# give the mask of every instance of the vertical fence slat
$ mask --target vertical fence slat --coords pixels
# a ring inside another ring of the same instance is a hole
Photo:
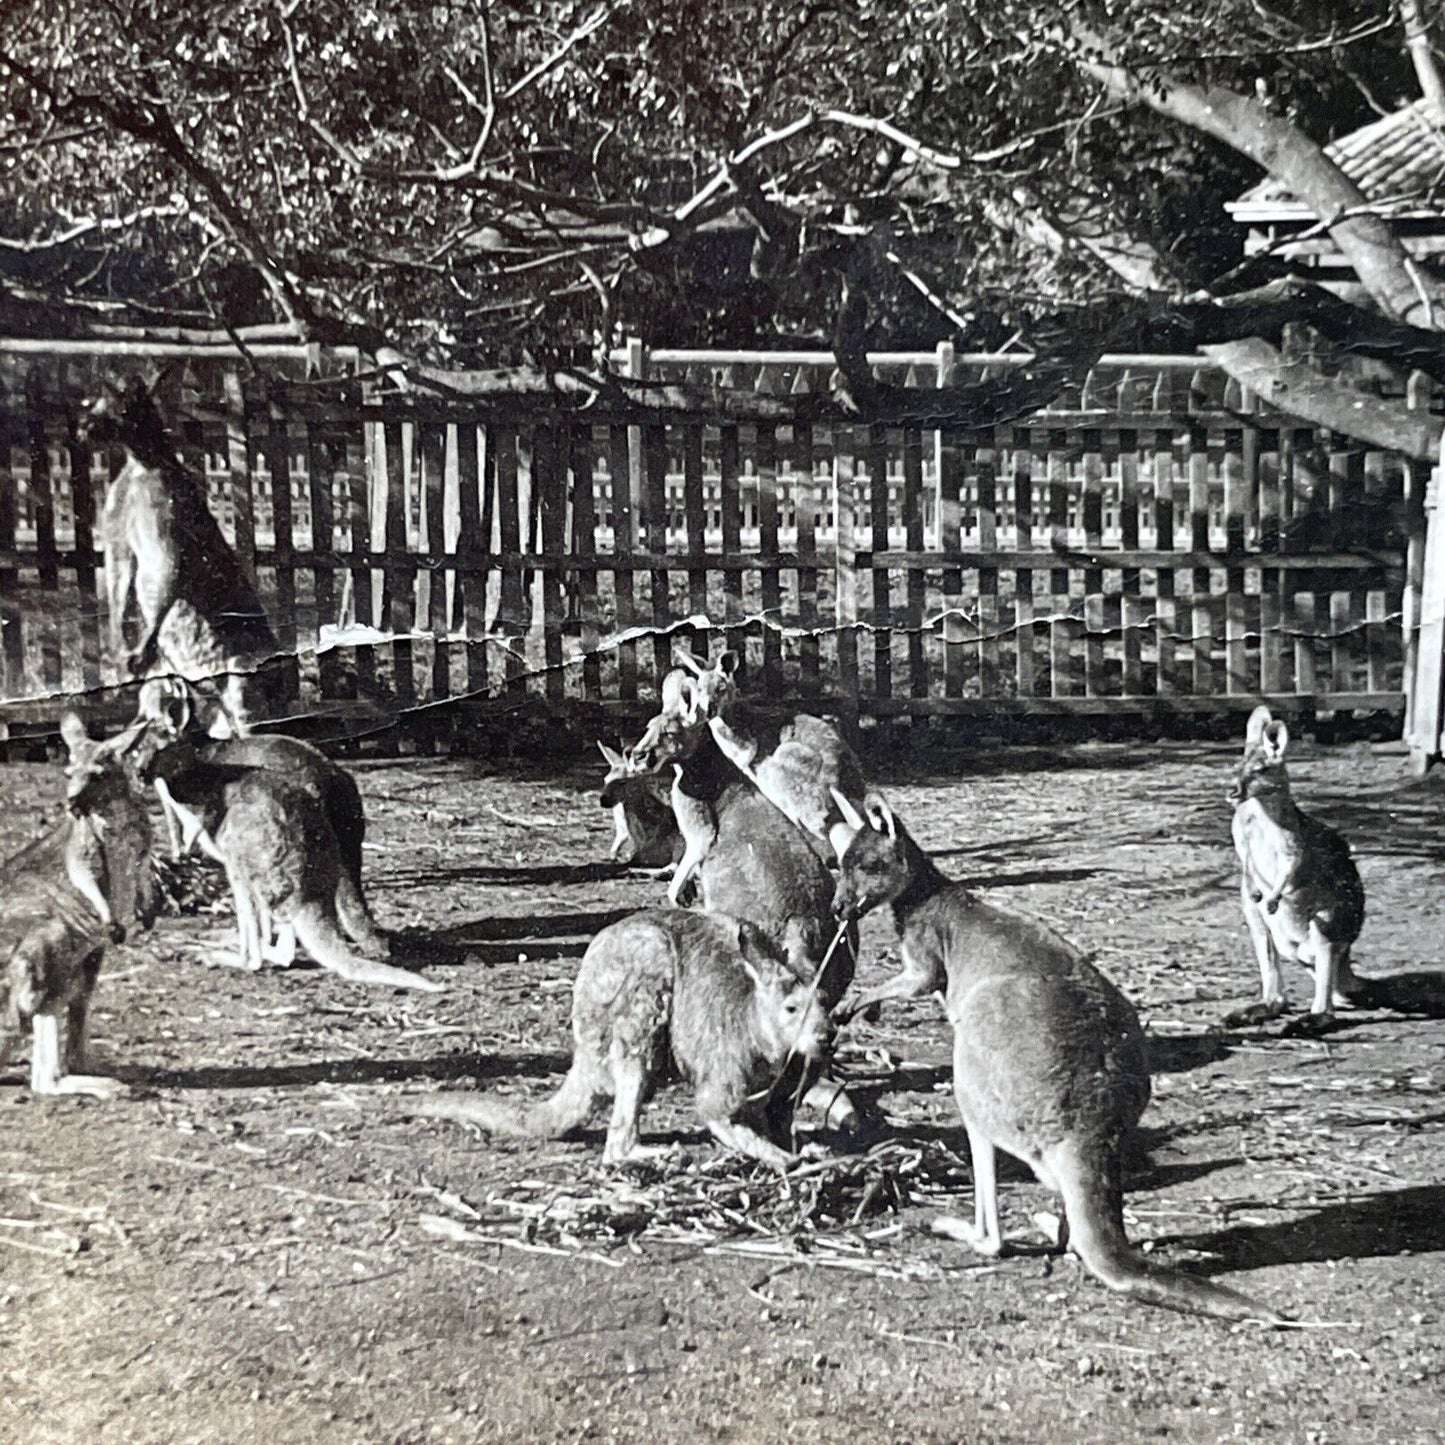
[[[564,457],[559,453],[557,432],[550,425],[537,428],[533,454],[542,559],[543,654],[546,671],[545,694],[551,704],[560,704],[565,694],[564,649],[565,601],[562,566],[566,510]]]
[[[683,507],[688,565],[688,606],[690,615],[707,617],[709,613],[706,559],[706,510],[703,427],[699,422],[682,427]],[[690,646],[694,652],[707,656],[708,639],[698,637],[695,629],[690,629]]]
[[[326,432],[324,423],[313,421],[306,424],[307,475],[311,521],[311,549],[314,559],[312,588],[316,618],[317,640],[319,645],[321,628],[336,623],[335,575],[330,559],[336,551],[334,504],[333,498],[339,450],[335,438]],[[323,701],[341,697],[339,648],[330,647],[317,653],[319,698]]]
[[[525,663],[526,601],[522,562],[522,523],[518,465],[518,437],[515,429],[496,427],[489,434],[488,456],[492,463],[498,538],[500,585],[497,627],[504,651],[504,670],[507,692],[516,694],[525,690]]]
[[[1142,635],[1147,619],[1147,608],[1142,597],[1142,568],[1127,567],[1122,570],[1120,583],[1121,669],[1121,687],[1124,697],[1142,696],[1144,692],[1142,673]],[[1136,550],[1140,547],[1139,470],[1138,433],[1127,429],[1119,437],[1119,520],[1121,547],[1126,551]]]
[[[592,700],[600,700],[602,692],[601,660],[599,654],[600,627],[597,574],[590,564],[598,557],[596,503],[594,472],[594,447],[591,426],[578,424],[571,428],[571,479],[572,554],[578,565],[576,579],[579,642],[582,653],[582,685],[584,696]]]
[[[19,604],[19,574],[15,568],[3,565],[0,569],[0,630],[3,634],[3,645],[0,649],[0,680],[7,698],[23,696],[25,691],[24,672],[23,612]],[[5,418],[0,415],[0,551],[13,552],[16,546],[18,487],[12,460],[13,435]]]
[[[1280,479],[1282,434],[1274,429],[1262,442],[1259,477],[1259,547],[1263,562],[1261,566],[1259,640],[1261,693],[1272,696],[1283,691],[1284,654],[1282,596],[1282,573],[1277,566],[1268,565],[1269,559],[1278,556],[1281,543],[1280,527],[1281,492]]]
[[[624,636],[636,623],[633,558],[637,549],[638,519],[632,468],[632,453],[628,427],[617,425],[610,428],[609,445],[614,571],[614,593],[617,631],[621,639],[618,648],[619,699],[625,702],[637,701],[638,693],[636,641]]]
[[[833,429],[834,466],[832,502],[835,532],[834,605],[838,701],[840,721],[845,736],[851,743],[857,740],[859,679],[857,642],[858,594],[856,539],[858,515],[858,492],[854,446],[856,433],[854,428],[839,426]]]
[[[892,633],[891,576],[888,568],[877,561],[876,554],[887,550],[889,545],[889,493],[887,435],[885,427],[873,423],[868,429],[867,464],[869,483],[870,517],[872,619],[874,636],[873,693],[876,698],[892,697]]]
[[[1071,576],[1069,567],[1050,567],[1049,675],[1049,695],[1058,698],[1075,693],[1073,647],[1077,629],[1072,618]],[[1052,432],[1047,457],[1047,519],[1050,551],[1056,556],[1068,550],[1068,482],[1067,433]]]
[[[770,700],[780,700],[783,692],[781,664],[781,574],[779,566],[779,462],[776,429],[770,425],[759,425],[756,432],[757,515],[759,532],[759,550],[764,560],[761,565],[760,586],[762,620],[762,641],[763,693]]]
[[[962,549],[962,499],[964,467],[956,432],[942,431],[935,434],[935,463],[937,470],[938,526],[937,543],[939,551],[947,556],[957,555]],[[964,689],[964,672],[969,639],[961,567],[945,566],[941,576],[943,617],[940,629],[943,647],[943,692],[946,697],[962,697]]]
[[[1033,575],[1032,567],[1019,567],[1015,576],[1014,625],[1017,696],[1027,698],[1035,695],[1036,681]],[[1017,550],[1022,553],[1033,552],[1033,462],[1030,433],[1024,428],[1014,428],[1014,518]]]
[[[275,603],[271,618],[283,658],[279,671],[284,680],[285,694],[289,702],[300,697],[300,666],[296,603],[294,530],[290,475],[289,432],[283,415],[268,406],[266,410],[265,445],[271,493],[272,549]]]
[[[1174,569],[1171,562],[1159,567],[1156,585],[1156,694],[1162,697],[1177,695],[1176,638],[1178,619]],[[1159,431],[1155,436],[1154,474],[1156,549],[1162,552],[1174,551],[1174,515],[1172,433]]]
[[[1192,659],[1192,692],[1197,696],[1210,696],[1213,691],[1213,609],[1211,603],[1212,576],[1209,567],[1197,566],[1192,569],[1190,622]],[[1200,431],[1192,428],[1189,440],[1188,470],[1191,550],[1197,554],[1208,553],[1210,549],[1210,478],[1206,436]]]
[[[1095,565],[1084,570],[1084,691],[1089,698],[1105,695],[1105,607],[1103,570]],[[1101,552],[1103,544],[1103,477],[1104,467],[1102,435],[1097,431],[1087,430],[1083,438],[1082,479],[1083,483],[1082,516],[1086,551],[1094,557]]]
[[[667,507],[666,485],[668,466],[667,432],[662,426],[650,426],[642,429],[644,512],[647,551],[655,558],[667,556]],[[672,666],[673,642],[670,630],[674,618],[670,595],[670,578],[666,567],[653,566],[650,571],[650,584],[653,633],[653,666],[655,682],[657,686]]]
[[[926,698],[929,694],[929,682],[922,624],[926,610],[926,574],[916,557],[924,551],[924,501],[922,479],[923,439],[921,432],[911,427],[905,431],[903,439],[903,486],[902,501],[905,526],[905,546],[914,556],[906,572],[907,644],[908,693],[911,698]]]
[[[406,507],[407,489],[406,462],[402,424],[387,422],[382,428],[385,485],[384,504],[385,531],[380,550],[384,551],[382,613],[390,636],[387,648],[392,660],[392,685],[399,703],[404,706],[414,702],[416,695],[411,630],[415,622],[415,557],[411,551]]]
[[[59,561],[56,543],[54,482],[51,472],[48,432],[46,421],[48,406],[41,369],[35,368],[26,381],[33,384],[27,397],[29,472],[38,580],[41,589],[54,595],[59,589]],[[32,646],[27,650],[39,665],[32,685],[39,696],[54,695],[62,690],[62,626],[58,607],[53,610]]]
[[[795,478],[793,500],[795,528],[795,548],[799,561],[797,573],[798,599],[798,622],[802,632],[799,644],[799,692],[805,700],[817,699],[820,689],[820,650],[817,632],[819,622],[816,520],[817,508],[817,486],[814,463],[814,434],[811,424],[801,423],[794,428],[793,466]]]
[[[338,619],[348,626],[362,622],[374,626],[373,571],[370,565],[372,552],[370,500],[368,482],[366,432],[354,428],[346,433],[346,473],[348,485],[349,525],[353,565],[349,574],[352,603],[349,615]],[[356,648],[356,683],[358,694],[370,696],[376,693],[375,649],[369,643]]]
[[[1246,572],[1241,566],[1233,566],[1226,570],[1225,616],[1225,669],[1224,690],[1227,695],[1248,694],[1254,691],[1248,672],[1247,644],[1249,599],[1246,595]],[[1256,493],[1247,469],[1246,444],[1253,442],[1253,432],[1247,429],[1240,435],[1240,452],[1227,449],[1222,458],[1225,532],[1225,548],[1230,557],[1243,556],[1249,524],[1250,500]]]
[[[95,538],[96,504],[91,479],[91,453],[76,438],[76,416],[72,411],[67,414],[67,444],[69,453],[74,536],[75,575],[80,601],[81,672],[83,688],[89,691],[100,687],[102,655]],[[0,488],[4,487],[4,471],[0,468]]]
[[[980,696],[992,696],[1003,684],[999,660],[1000,603],[999,592],[999,569],[981,562],[978,572],[978,683]],[[978,453],[975,489],[977,544],[981,555],[993,552],[998,548],[998,451],[980,449]],[[961,547],[961,537],[952,544]]]
[[[719,444],[722,550],[723,559],[734,564],[726,569],[723,580],[725,635],[726,648],[740,653],[746,645],[740,623],[745,615],[743,601],[743,576],[737,565],[742,556],[741,535],[740,443],[739,430],[734,424],[721,427]]]
[[[445,504],[446,480],[446,432],[441,426],[429,423],[418,427],[417,441],[420,469],[421,508],[419,547],[422,552],[426,589],[419,589],[418,606],[425,602],[425,625],[430,635],[432,654],[431,699],[439,702],[450,697],[450,651],[447,603],[448,583]]]

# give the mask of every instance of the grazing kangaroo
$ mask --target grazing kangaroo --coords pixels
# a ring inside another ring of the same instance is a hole
[[[1333,1007],[1360,986],[1351,966],[1351,950],[1363,925],[1365,900],[1362,883],[1347,843],[1336,831],[1304,814],[1293,801],[1284,763],[1289,736],[1286,725],[1261,704],[1250,714],[1241,769],[1229,796],[1235,807],[1231,831],[1242,868],[1241,901],[1261,973],[1262,1001],[1227,1015],[1225,1025],[1235,1027],[1258,1024],[1278,1017],[1287,1009],[1279,961],[1289,957],[1313,968],[1315,985],[1311,1011],[1285,1026],[1285,1035],[1320,1034],[1333,1026]]]
[[[351,938],[377,956],[384,956],[390,945],[377,926],[364,896],[362,869],[365,816],[359,788],[352,775],[305,741],[280,734],[251,734],[243,737],[213,738],[204,735],[202,720],[195,715],[190,686],[182,679],[151,679],[142,686],[137,721],[147,726],[147,739],[137,750],[137,765],[142,766],[162,748],[185,740],[200,763],[269,769],[309,795],[323,811],[335,837],[346,882],[340,885],[337,902],[339,916]],[[205,830],[200,813],[175,802],[163,777],[154,781],[171,839],[172,857],[184,857]],[[294,940],[282,925],[282,937],[271,961],[288,961],[294,954]],[[205,851],[215,856],[207,841]]]
[[[832,795],[834,788],[859,807],[867,788],[860,762],[831,723],[801,712],[779,726],[762,724],[740,700],[736,679],[738,654],[726,650],[710,668],[687,653],[678,653],[678,662],[694,675],[694,696],[721,749],[787,817],[830,848],[832,856],[839,859],[853,836]],[[670,701],[665,687],[664,710]]]
[[[804,835],[723,753],[701,709],[689,678],[675,679],[675,704],[657,715],[632,751],[632,766],[637,772],[657,774],[673,770],[672,807],[686,848],[669,887],[669,900],[679,904],[692,884],[702,908],[740,917],[769,933],[799,975],[813,981],[823,1006],[831,1011],[853,980],[857,947],[857,928],[835,929],[831,906],[833,887],[832,874]],[[808,1089],[807,1101],[838,1127],[854,1127],[858,1114],[843,1089],[825,1077]]]
[[[115,442],[125,451],[125,462],[107,489],[101,522],[111,649],[119,665],[132,677],[143,677],[159,663],[192,681],[216,680],[226,721],[233,732],[245,732],[255,709],[268,710],[264,694],[271,676],[262,666],[280,650],[253,584],[206,505],[203,485],[182,465],[146,385],[137,376],[117,399],[103,397],[90,404],[82,432],[92,443]],[[133,643],[127,634],[127,618],[133,598],[140,614],[141,632]]]
[[[618,752],[599,742],[598,746],[610,769],[603,781],[600,799],[602,805],[613,810],[615,837],[608,856],[640,868],[666,868],[681,860],[684,845],[672,809],[669,789],[654,775],[640,775],[632,769],[631,748]]]
[[[192,745],[182,740],[158,750],[145,765],[146,776],[163,780],[175,801],[199,820],[201,845],[225,866],[234,897],[239,939],[237,961],[242,968],[259,969],[265,961],[290,964],[297,938],[318,964],[351,982],[435,992],[442,986],[415,973],[377,961],[387,945],[375,932],[325,810],[308,791],[272,768],[203,760]],[[278,951],[267,953],[274,927],[280,940]],[[358,945],[349,947],[341,927]]]
[[[1133,1130],[1150,1098],[1150,1079],[1139,1020],[1131,1004],[1074,946],[1038,922],[988,905],[940,873],[881,798],[869,796],[864,813],[847,818],[857,834],[844,856],[834,904],[841,916],[852,918],[889,903],[901,940],[909,988],[894,987],[891,997],[913,997],[941,989],[954,1034],[954,1092],[970,1143],[975,1191],[975,1223],[945,1217],[934,1226],[988,1256],[1002,1252],[994,1156],[999,1148],[1028,1164],[1042,1183],[1062,1194],[1069,1238],[1087,1268],[1108,1287],[1159,1305],[1226,1318],[1281,1322],[1276,1315],[1234,1290],[1149,1262],[1129,1245],[1123,1228],[1121,1143]]]
[[[799,1161],[779,1143],[790,1123],[791,1098],[777,1082],[791,1056],[815,1061],[826,1049],[830,1026],[810,987],[793,974],[764,932],[734,917],[672,910],[643,910],[607,927],[595,936],[583,956],[574,985],[572,1019],[575,1048],[570,1071],[554,1096],[524,1111],[484,1097],[437,1095],[405,1101],[409,1113],[475,1123],[491,1131],[525,1137],[556,1138],[584,1124],[607,1093],[615,1098],[603,1158],[615,1164],[655,1153],[638,1142],[640,1112],[671,1064],[693,1087],[698,1117],[721,1145],[782,1170]]]
[[[106,943],[123,941],[131,924],[149,929],[160,903],[150,865],[151,831],[145,804],[120,759],[128,733],[108,744],[92,743],[74,713],[62,718],[61,731],[68,748],[67,816],[54,828],[0,866],[0,1063],[18,1036],[29,1030],[32,1038],[31,1087],[34,1094],[85,1094],[104,1099],[126,1092],[119,1081],[84,1073],[89,1003],[99,975]],[[60,1012],[66,1015],[65,1057],[60,1050]]]

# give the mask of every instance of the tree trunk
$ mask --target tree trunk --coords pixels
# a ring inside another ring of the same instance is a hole
[[[1433,121],[1438,126],[1445,121],[1445,88],[1429,37],[1428,27],[1423,17],[1417,0],[1399,0],[1399,11],[1405,34],[1407,51],[1413,64],[1422,95],[1430,105]]]
[[[1143,105],[1215,138],[1257,163],[1283,184],[1322,221],[1374,300],[1388,316],[1432,329],[1445,328],[1445,289],[1420,275],[1391,226],[1371,211],[1365,194],[1325,155],[1324,150],[1288,121],[1269,112],[1253,100],[1218,86],[1193,84],[1157,70],[1129,71],[1108,45],[1082,22],[1074,19],[1069,54],[1081,68],[1104,84],[1117,100]]]

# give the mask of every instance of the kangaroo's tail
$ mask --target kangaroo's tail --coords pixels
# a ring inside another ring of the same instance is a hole
[[[338,917],[344,931],[368,958],[384,959],[390,954],[390,944],[387,937],[377,926],[358,884],[347,867],[343,866],[337,881],[335,900]]]
[[[1076,1147],[1065,1143],[1049,1160],[1063,1194],[1070,1242],[1089,1271],[1107,1287],[1155,1305],[1233,1321],[1257,1321],[1278,1327],[1289,1321],[1244,1294],[1212,1282],[1147,1260],[1129,1244],[1122,1225],[1122,1191],[1117,1178],[1106,1179],[1097,1164],[1085,1160]]]
[[[511,1106],[486,1096],[445,1093],[415,1097],[402,1101],[406,1112],[414,1116],[438,1118],[475,1124],[493,1133],[530,1138],[559,1138],[587,1122],[601,1093],[596,1071],[581,1058],[576,1058],[559,1088],[551,1097],[530,1107]]]
[[[348,981],[430,992],[442,992],[442,985],[410,971],[362,957],[353,950],[342,935],[335,919],[321,906],[313,902],[302,905],[293,920],[297,936],[316,962]]]

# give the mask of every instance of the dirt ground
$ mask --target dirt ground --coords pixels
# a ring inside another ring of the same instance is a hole
[[[362,990],[309,967],[249,976],[201,962],[196,944],[227,920],[177,917],[109,957],[95,1011],[96,1065],[134,1086],[119,1102],[32,1099],[13,1060],[0,1094],[0,1440],[19,1442],[159,1442],[686,1441],[1435,1441],[1441,1438],[1445,1259],[1445,1029],[1436,986],[1445,946],[1441,785],[1411,783],[1399,758],[1364,745],[1301,751],[1292,769],[1299,798],[1351,836],[1366,883],[1369,915],[1356,957],[1364,973],[1426,972],[1384,991],[1401,1008],[1354,1011],[1323,1041],[1211,1030],[1221,1013],[1256,996],[1257,977],[1240,914],[1224,793],[1238,746],[1133,744],[963,753],[883,776],[891,800],[947,871],[1055,923],[1096,955],[1148,1021],[1156,1072],[1145,1159],[1129,1179],[1129,1230],[1161,1257],[1220,1277],[1315,1327],[1278,1333],[1176,1315],[1109,1294],[1068,1258],[1045,1254],[1029,1217],[1053,1202],[1018,1170],[1005,1171],[1001,1206],[1019,1255],[988,1263],[927,1232],[932,1213],[972,1208],[967,1172],[946,1166],[962,1142],[948,1088],[946,1026],[931,1001],[899,1006],[841,1036],[841,1068],[884,1112],[922,1184],[898,1214],[849,1212],[772,1236],[708,1227],[679,1243],[642,1204],[631,1242],[527,1225],[525,1204],[607,1191],[598,1130],[563,1144],[490,1141],[456,1125],[407,1119],[396,1095],[442,1085],[539,1097],[566,1067],[569,984],[576,957],[599,925],[661,896],[662,885],[605,863],[611,820],[596,803],[597,768],[521,776],[463,760],[359,764],[369,815],[367,885],[382,924],[448,948],[413,951],[448,990],[438,997]],[[673,1198],[696,1167],[777,1201],[779,1186],[710,1143],[674,1086],[644,1116],[644,1138],[674,1141]],[[11,850],[56,813],[58,769],[16,764],[0,770],[0,843]],[[890,924],[874,918],[865,930],[863,980],[893,968]]]

